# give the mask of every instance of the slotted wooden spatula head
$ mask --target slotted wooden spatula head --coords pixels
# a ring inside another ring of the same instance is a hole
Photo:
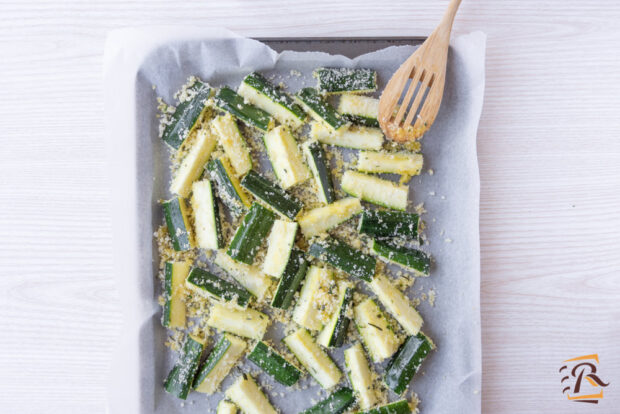
[[[406,60],[394,74],[384,89],[379,101],[379,123],[386,136],[395,141],[402,142],[415,140],[421,137],[430,127],[434,121],[439,109],[443,95],[447,58],[451,28],[457,10],[462,0],[452,0],[440,24],[420,47]]]

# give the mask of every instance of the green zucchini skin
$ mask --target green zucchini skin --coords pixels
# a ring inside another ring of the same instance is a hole
[[[194,215],[194,237],[197,246],[201,248],[221,248],[224,244],[224,240],[221,227],[219,209],[219,205],[216,199],[214,186],[211,181],[205,180],[209,183],[205,188],[195,187],[206,183],[196,181],[192,187],[193,192],[191,202]],[[199,215],[212,216],[214,226],[213,231],[214,235],[210,233],[209,237],[214,237],[215,245],[204,246],[201,239],[202,237],[202,233],[199,228]],[[201,196],[205,195],[209,197],[211,202],[207,205],[203,206],[201,204],[202,199],[196,197],[198,192],[200,192]],[[206,191],[205,194],[201,192]]]
[[[286,310],[291,306],[293,298],[306,274],[308,266],[307,262],[302,251],[293,247],[286,266],[273,297],[271,304],[272,307]]]
[[[252,265],[255,257],[262,243],[266,238],[272,226],[275,219],[275,214],[258,203],[253,203],[250,209],[239,226],[227,250],[227,254],[234,259],[247,264]]]
[[[201,356],[205,345],[197,341],[190,336],[187,336],[183,348],[182,354],[164,382],[164,389],[169,393],[181,399],[185,400],[189,392],[200,361]]]
[[[372,249],[378,255],[412,270],[419,276],[427,276],[430,274],[431,260],[430,256],[426,253],[420,250],[398,246],[391,242],[385,240],[383,241],[373,240]]]
[[[299,369],[290,363],[273,349],[263,342],[259,340],[247,358],[251,361],[281,384],[288,386],[292,386],[299,380],[301,373]]]
[[[351,305],[353,297],[354,289],[352,288],[347,288],[338,317],[333,333],[330,338],[328,345],[328,347],[341,347],[344,343],[347,338],[348,328],[351,321],[347,314],[349,313],[348,310]]]
[[[186,208],[185,200],[181,198],[173,198],[173,199],[165,201],[162,204],[164,216],[170,238],[171,238],[173,247],[175,251],[186,251],[192,248],[191,236],[189,230],[186,226],[186,222],[183,215],[183,212]]]
[[[171,315],[170,298],[172,295],[173,285],[172,287],[173,269],[173,262],[166,262],[164,269],[164,295],[166,299],[163,309],[162,320],[162,326],[169,327],[170,323]]]
[[[238,215],[245,210],[245,205],[233,183],[225,166],[221,159],[217,158],[210,161],[207,165],[207,171],[211,179],[217,183],[219,198],[230,210],[234,215]]]
[[[432,349],[431,341],[421,333],[416,334],[408,337],[387,366],[384,376],[384,381],[387,386],[397,394],[402,394],[408,387],[411,380],[424,360]]]
[[[239,95],[232,89],[226,86],[220,88],[215,95],[215,103],[217,107],[230,113],[247,124],[255,127],[262,131],[266,132],[274,125],[274,121],[271,115],[265,111],[251,104],[245,103],[244,98]]]
[[[231,342],[224,336],[222,336],[209,355],[201,367],[194,379],[192,388],[197,388],[204,380],[227,352],[231,344]]]
[[[205,104],[211,93],[211,87],[197,80],[189,89],[195,92],[193,98],[178,105],[171,117],[171,121],[164,130],[162,137],[163,141],[167,143],[172,148],[176,150],[179,149],[192,130],[199,118],[205,108]]]
[[[220,207],[216,199],[215,195],[215,191],[212,185],[211,192],[212,204],[214,220],[215,224],[215,230],[217,239],[218,247],[223,245],[225,243],[220,221]]]
[[[274,211],[281,214],[289,219],[294,220],[303,206],[292,196],[278,186],[272,183],[254,170],[250,170],[242,180],[241,185],[249,192],[259,199]]]
[[[355,400],[353,391],[347,387],[343,387],[334,392],[328,397],[310,408],[300,413],[301,414],[340,414],[345,412],[345,410],[351,406]]]
[[[378,407],[365,411],[361,411],[356,414],[408,414],[412,413],[408,400],[404,399],[394,402]]]
[[[340,115],[319,93],[316,89],[309,87],[300,90],[296,95],[297,98],[313,112],[317,114],[324,122],[336,130],[348,123]]]
[[[327,93],[341,93],[345,92],[356,93],[364,93],[373,92],[377,90],[376,75],[376,71],[369,69],[326,68],[318,68],[313,72],[313,76],[318,79],[318,87],[319,91]]]
[[[379,128],[380,126],[379,121],[374,118],[365,117],[357,115],[343,114],[342,117],[353,124],[358,125],[369,127]]]
[[[383,238],[402,237],[413,240],[418,240],[419,232],[419,215],[417,214],[398,211],[364,210],[359,221],[358,232],[366,234],[379,238]]]
[[[243,83],[245,83],[260,93],[266,96],[271,100],[286,108],[291,113],[301,120],[305,119],[306,115],[305,111],[297,104],[294,101],[291,97],[267,80],[261,73],[254,72],[243,78]]]
[[[349,274],[365,281],[370,281],[374,275],[376,267],[376,259],[363,253],[358,250],[353,248],[346,244],[334,239],[313,242],[308,251],[309,254]]]
[[[307,156],[308,162],[311,166],[311,169],[318,185],[317,186],[321,194],[321,198],[326,204],[330,204],[336,201],[336,197],[332,181],[331,175],[327,166],[328,162],[325,152],[321,143],[314,141],[304,147]]]
[[[246,307],[251,298],[252,294],[242,287],[234,284],[218,277],[203,269],[194,266],[191,270],[186,279],[186,283],[190,284],[195,288],[203,290],[209,294],[226,301],[236,301],[239,306]]]
[[[166,262],[164,268],[164,292],[165,302],[163,307],[162,322],[162,326],[166,327],[170,327],[171,321],[171,298],[173,294],[173,274],[174,264],[171,262]]]

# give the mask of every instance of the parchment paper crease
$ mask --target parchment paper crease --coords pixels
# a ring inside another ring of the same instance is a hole
[[[166,150],[157,133],[156,95],[172,103],[172,94],[193,74],[215,86],[226,84],[236,87],[243,76],[254,70],[280,75],[293,92],[303,85],[315,85],[310,72],[317,66],[369,67],[378,70],[380,88],[414,48],[409,46],[392,47],[352,59],[320,53],[276,52],[260,42],[240,37],[228,31],[175,27],[142,28],[113,31],[106,42],[104,69],[106,132],[110,168],[115,259],[114,269],[120,293],[125,323],[111,370],[108,413],[213,413],[221,394],[209,397],[193,392],[184,404],[164,392],[161,384],[177,355],[164,347],[165,332],[160,323],[161,310],[156,301],[161,289],[156,277],[157,257],[152,235],[162,218],[157,200],[169,197],[167,190],[168,170]],[[452,39],[444,98],[436,123],[423,139],[424,173],[411,181],[411,198],[414,205],[423,202],[428,213],[424,215],[430,245],[426,246],[435,259],[431,277],[418,279],[409,294],[417,299],[432,288],[437,294],[434,307],[424,300],[418,308],[425,320],[423,330],[439,347],[425,362],[410,387],[421,399],[420,411],[428,413],[480,413],[481,365],[479,288],[479,182],[476,149],[476,134],[483,101],[485,34],[477,32]],[[312,398],[318,400],[318,386],[312,384],[306,391],[291,391],[277,385],[266,392],[272,403],[284,413],[295,413],[310,406]],[[334,354],[342,368],[342,349]],[[302,77],[291,76],[291,70],[302,72]],[[234,378],[229,377],[223,384],[224,390]],[[276,384],[263,375],[261,381]]]

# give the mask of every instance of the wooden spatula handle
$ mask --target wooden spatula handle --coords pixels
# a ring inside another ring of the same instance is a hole
[[[459,6],[462,0],[451,0],[444,14],[440,23],[435,30],[434,33],[437,36],[449,40],[450,35],[454,19],[456,15]]]

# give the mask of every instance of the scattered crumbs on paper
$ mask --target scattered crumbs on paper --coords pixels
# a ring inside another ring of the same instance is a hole
[[[291,76],[300,77],[302,75],[301,72],[300,72],[296,70],[291,70],[290,73]]]
[[[432,176],[433,174],[434,176],[434,170],[432,169],[428,169],[428,174]]]
[[[181,406],[183,408],[185,405],[184,401],[183,403],[182,401],[180,404],[180,408]]]
[[[415,211],[418,215],[421,215],[427,212],[424,207],[424,202],[420,203],[414,207]]]
[[[432,222],[436,222],[436,218],[432,218]]]
[[[154,84],[152,84],[152,90],[155,90],[156,89],[156,85]]]
[[[480,393],[481,392],[477,389],[476,388],[473,392],[473,394],[477,394],[476,395]]]
[[[442,195],[441,198],[443,200],[447,199],[445,198],[447,197]]]
[[[451,243],[454,241],[450,238],[445,238],[444,241],[446,243]]]
[[[440,232],[440,236],[443,236],[445,234],[445,230],[442,229]]]
[[[435,290],[431,288],[428,292],[428,302],[432,308],[435,304],[436,294]]]
[[[430,191],[429,194],[431,196],[435,196],[436,195],[435,191]]]

